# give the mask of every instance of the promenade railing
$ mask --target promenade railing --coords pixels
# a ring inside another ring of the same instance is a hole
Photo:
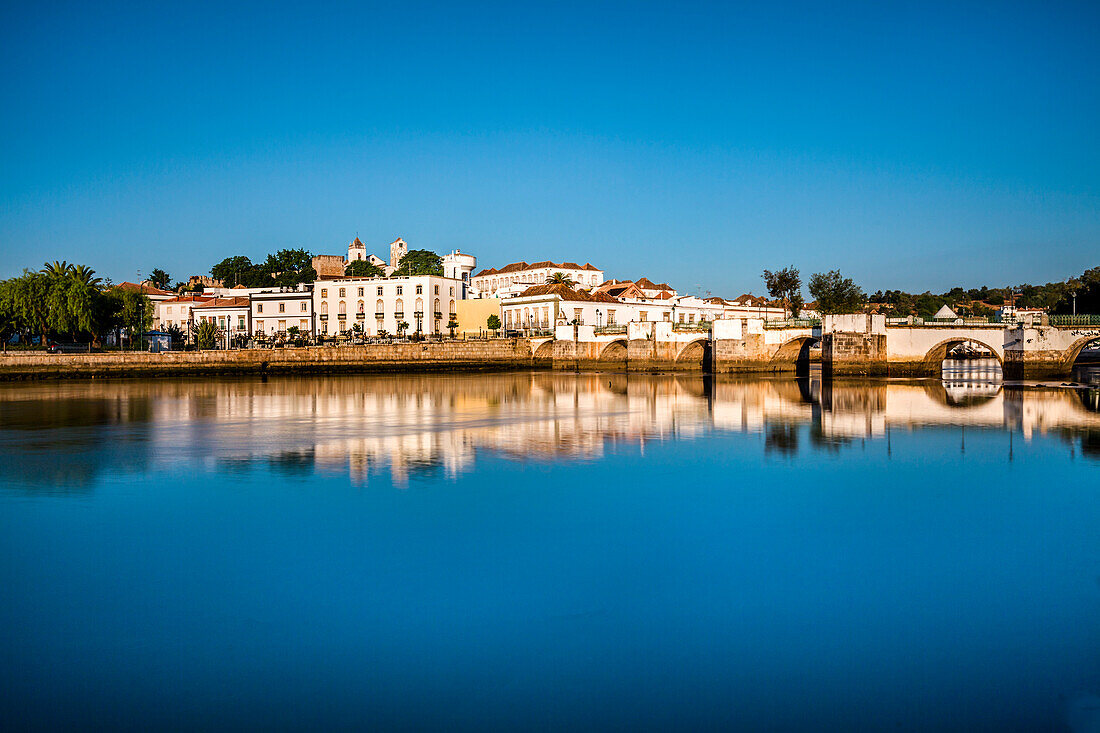
[[[821,323],[820,319],[812,318],[790,318],[788,319],[764,320],[764,329],[810,328],[820,327]]]
[[[627,326],[625,325],[612,324],[593,328],[596,334],[627,334]]]
[[[1100,326],[1100,315],[1092,314],[1080,314],[1076,315],[1053,315],[1049,316],[1049,321],[1052,326]]]

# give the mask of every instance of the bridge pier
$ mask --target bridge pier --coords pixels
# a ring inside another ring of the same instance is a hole
[[[885,316],[854,314],[850,315],[828,315],[824,317],[822,332],[822,371],[828,374],[843,375],[886,375],[888,371]]]

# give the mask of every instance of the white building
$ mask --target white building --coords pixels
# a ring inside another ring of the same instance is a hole
[[[318,334],[332,336],[352,331],[355,324],[359,325],[365,335],[377,335],[382,331],[392,334],[399,333],[398,325],[403,322],[408,324],[407,332],[427,334],[446,333],[451,314],[456,314],[456,303],[461,298],[463,283],[461,279],[424,275],[407,277],[375,278],[350,277],[316,281],[313,288],[313,306]]]
[[[154,318],[153,327],[157,330],[162,330],[171,327],[178,327],[188,335],[193,327],[192,309],[198,305],[204,304],[214,299],[209,297],[196,295],[188,295],[154,302]]]
[[[265,292],[255,293],[250,296],[250,305],[252,328],[252,333],[263,333],[269,335],[286,335],[291,327],[296,327],[303,336],[312,335],[314,330],[313,307],[313,292],[304,289],[276,292]]]
[[[479,272],[471,277],[471,285],[485,296],[507,297],[519,295],[529,287],[546,284],[547,278],[556,273],[561,273],[569,277],[577,287],[588,289],[599,285],[604,282],[603,271],[588,263],[581,265],[572,262],[556,263],[549,261],[532,263],[520,262],[509,264],[500,269],[490,268]]]
[[[671,321],[672,305],[663,301],[645,301],[631,302],[618,299],[605,293],[588,293],[560,284],[544,284],[531,287],[520,294],[502,301],[501,306],[501,317],[503,328],[511,330],[542,330],[569,324],[604,326],[624,325],[632,321]]]
[[[249,297],[233,297],[231,298],[212,298],[208,302],[195,306],[192,310],[195,327],[204,322],[212,322],[217,327],[219,336],[219,345],[223,347],[239,336],[247,337],[251,334],[250,301]]]

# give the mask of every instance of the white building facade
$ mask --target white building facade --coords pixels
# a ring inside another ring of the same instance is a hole
[[[424,275],[411,277],[365,278],[350,277],[315,281],[312,293],[317,335],[332,336],[352,332],[357,323],[364,335],[375,336],[382,333],[395,334],[400,331],[399,324],[408,323],[407,333],[435,334],[448,332],[447,325],[462,294],[463,283],[461,279]]]
[[[297,328],[300,334],[304,336],[312,335],[314,331],[313,304],[313,292],[304,289],[278,292],[265,292],[255,293],[250,296],[250,314],[253,333],[262,333],[269,336],[288,334],[290,328]]]
[[[481,271],[471,277],[471,285],[486,297],[508,297],[518,295],[529,287],[546,284],[547,279],[556,273],[561,273],[569,277],[577,287],[588,289],[599,285],[604,282],[603,271],[588,263],[581,265],[572,262],[556,263],[549,261],[532,263],[520,262],[509,264],[500,269],[492,268]]]

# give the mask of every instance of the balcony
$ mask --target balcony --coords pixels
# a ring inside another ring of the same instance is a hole
[[[434,312],[434,318],[437,320],[441,320],[443,317],[443,313],[438,311]]]
[[[319,318],[323,321],[327,321],[329,317],[328,314],[320,314]]]
[[[383,320],[385,316],[384,312],[376,312],[374,317],[378,320]]]
[[[340,321],[346,320],[347,316],[345,313],[340,313],[342,314],[338,314],[338,320],[342,320]]]
[[[421,311],[417,311],[413,313],[413,317],[417,319],[422,319],[424,315],[425,314]]]
[[[393,314],[396,319],[400,319],[404,318],[404,312],[402,311],[397,311]]]
[[[365,320],[365,314],[364,312],[361,312],[357,313],[356,318],[359,320]]]

